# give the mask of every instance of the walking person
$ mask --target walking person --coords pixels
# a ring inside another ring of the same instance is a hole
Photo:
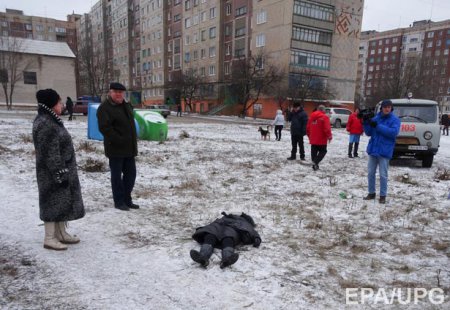
[[[71,121],[73,118],[73,102],[70,97],[67,97],[66,104],[66,108],[68,112],[69,116],[68,120]]]
[[[350,133],[349,139],[348,152],[348,157],[351,158],[355,157],[355,158],[359,157],[358,154],[359,143],[361,134],[364,132],[363,126],[363,122],[361,118],[358,118],[358,114],[361,110],[357,107],[354,112],[350,115],[346,126],[346,130]],[[352,152],[352,148],[353,150],[353,155]],[[354,149],[353,147],[354,144]]]
[[[77,170],[76,158],[72,140],[60,117],[63,107],[59,94],[54,89],[46,89],[37,91],[36,96],[38,103],[38,114],[33,123],[32,133],[36,159],[36,172],[39,195],[39,206],[40,218],[44,223],[45,235],[43,248],[55,250],[67,250],[67,244],[74,244],[80,242],[80,238],[68,234],[66,230],[66,223],[84,217],[85,212]]]
[[[178,103],[177,106],[177,117],[181,117],[182,115],[182,108],[181,103]]]
[[[314,171],[319,170],[319,164],[323,159],[327,152],[327,143],[330,143],[332,139],[332,135],[330,122],[329,118],[325,113],[325,107],[322,105],[320,105],[315,112],[312,113],[308,121],[307,128],[307,133],[311,146],[311,156],[313,163],[312,167]]]
[[[441,118],[441,123],[443,127],[443,135],[449,135],[449,130],[450,120],[448,114],[443,114]]]
[[[380,192],[379,203],[383,204],[386,202],[388,179],[389,160],[392,158],[396,139],[400,129],[400,120],[393,112],[392,100],[383,100],[381,104],[381,110],[371,119],[363,121],[364,131],[367,136],[371,136],[367,148],[367,152],[369,156],[368,167],[368,194],[363,200],[373,200],[376,196],[376,191],[375,187],[376,183],[376,169],[379,168],[380,186]]]
[[[276,141],[280,141],[281,139],[282,130],[284,126],[285,120],[282,110],[277,110],[275,118],[273,122],[272,121],[272,126],[274,126],[274,131],[276,139]]]
[[[298,144],[300,155],[300,159],[305,161],[305,156],[304,143],[303,138],[306,133],[306,128],[308,120],[308,116],[301,106],[299,102],[293,102],[293,110],[289,113],[289,117],[288,119],[291,123],[290,129],[291,133],[291,142],[292,146],[291,151],[291,156],[286,159],[289,160],[296,160],[297,146]]]
[[[104,137],[104,143],[105,155],[108,157],[111,174],[111,182],[114,204],[116,209],[127,211],[131,208],[138,209],[138,205],[133,203],[131,195],[135,183],[136,175],[136,169],[135,158],[137,155],[137,136],[133,113],[133,109],[130,103],[125,101],[124,96],[126,89],[122,84],[116,82],[110,84],[110,89],[107,97],[101,104],[98,109],[97,114],[99,129]]]

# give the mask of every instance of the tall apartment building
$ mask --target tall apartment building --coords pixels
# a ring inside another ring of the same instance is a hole
[[[334,100],[330,103],[341,104],[349,104],[353,102],[357,67],[359,39],[363,8],[363,1],[359,0],[311,1],[295,0],[291,1],[273,0],[254,2],[252,21],[252,35],[251,48],[252,54],[262,49],[269,54],[271,61],[275,61],[287,72],[289,85],[294,86],[303,75],[314,73],[316,81],[327,85],[334,94]]]
[[[415,22],[409,28],[400,28],[382,32],[370,31],[362,32],[359,50],[358,77],[356,92],[361,101],[368,105],[373,105],[385,93],[386,85],[401,79],[398,83],[402,85],[399,89],[402,93],[397,96],[406,97],[408,91],[412,91],[414,95],[438,101],[443,111],[450,112],[450,66],[449,62],[450,34],[450,20],[435,22],[426,20]]]

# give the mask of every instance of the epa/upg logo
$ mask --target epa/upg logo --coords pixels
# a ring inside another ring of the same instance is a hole
[[[430,302],[431,304],[438,305],[444,303],[445,295],[443,289],[439,288],[425,289],[427,288],[380,288],[376,290],[372,288],[346,288],[346,304],[349,305],[372,304],[383,304],[387,305],[396,304],[406,305],[411,303],[416,304],[420,302]]]

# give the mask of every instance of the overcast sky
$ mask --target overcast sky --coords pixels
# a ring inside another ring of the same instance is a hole
[[[435,21],[450,19],[450,0],[365,0],[365,5],[362,30],[374,30],[383,31],[400,27],[408,27],[413,21],[427,19],[431,19]],[[3,11],[7,8],[11,8],[23,10],[25,15],[30,15],[48,17],[62,20],[66,20],[66,16],[74,12],[80,14],[87,13],[98,0],[0,0],[0,10]]]

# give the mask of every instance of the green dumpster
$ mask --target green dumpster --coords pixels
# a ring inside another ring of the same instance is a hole
[[[146,110],[134,109],[134,117],[139,125],[139,138],[143,140],[158,141],[164,141],[167,139],[168,129],[168,125],[166,120],[160,113]]]

